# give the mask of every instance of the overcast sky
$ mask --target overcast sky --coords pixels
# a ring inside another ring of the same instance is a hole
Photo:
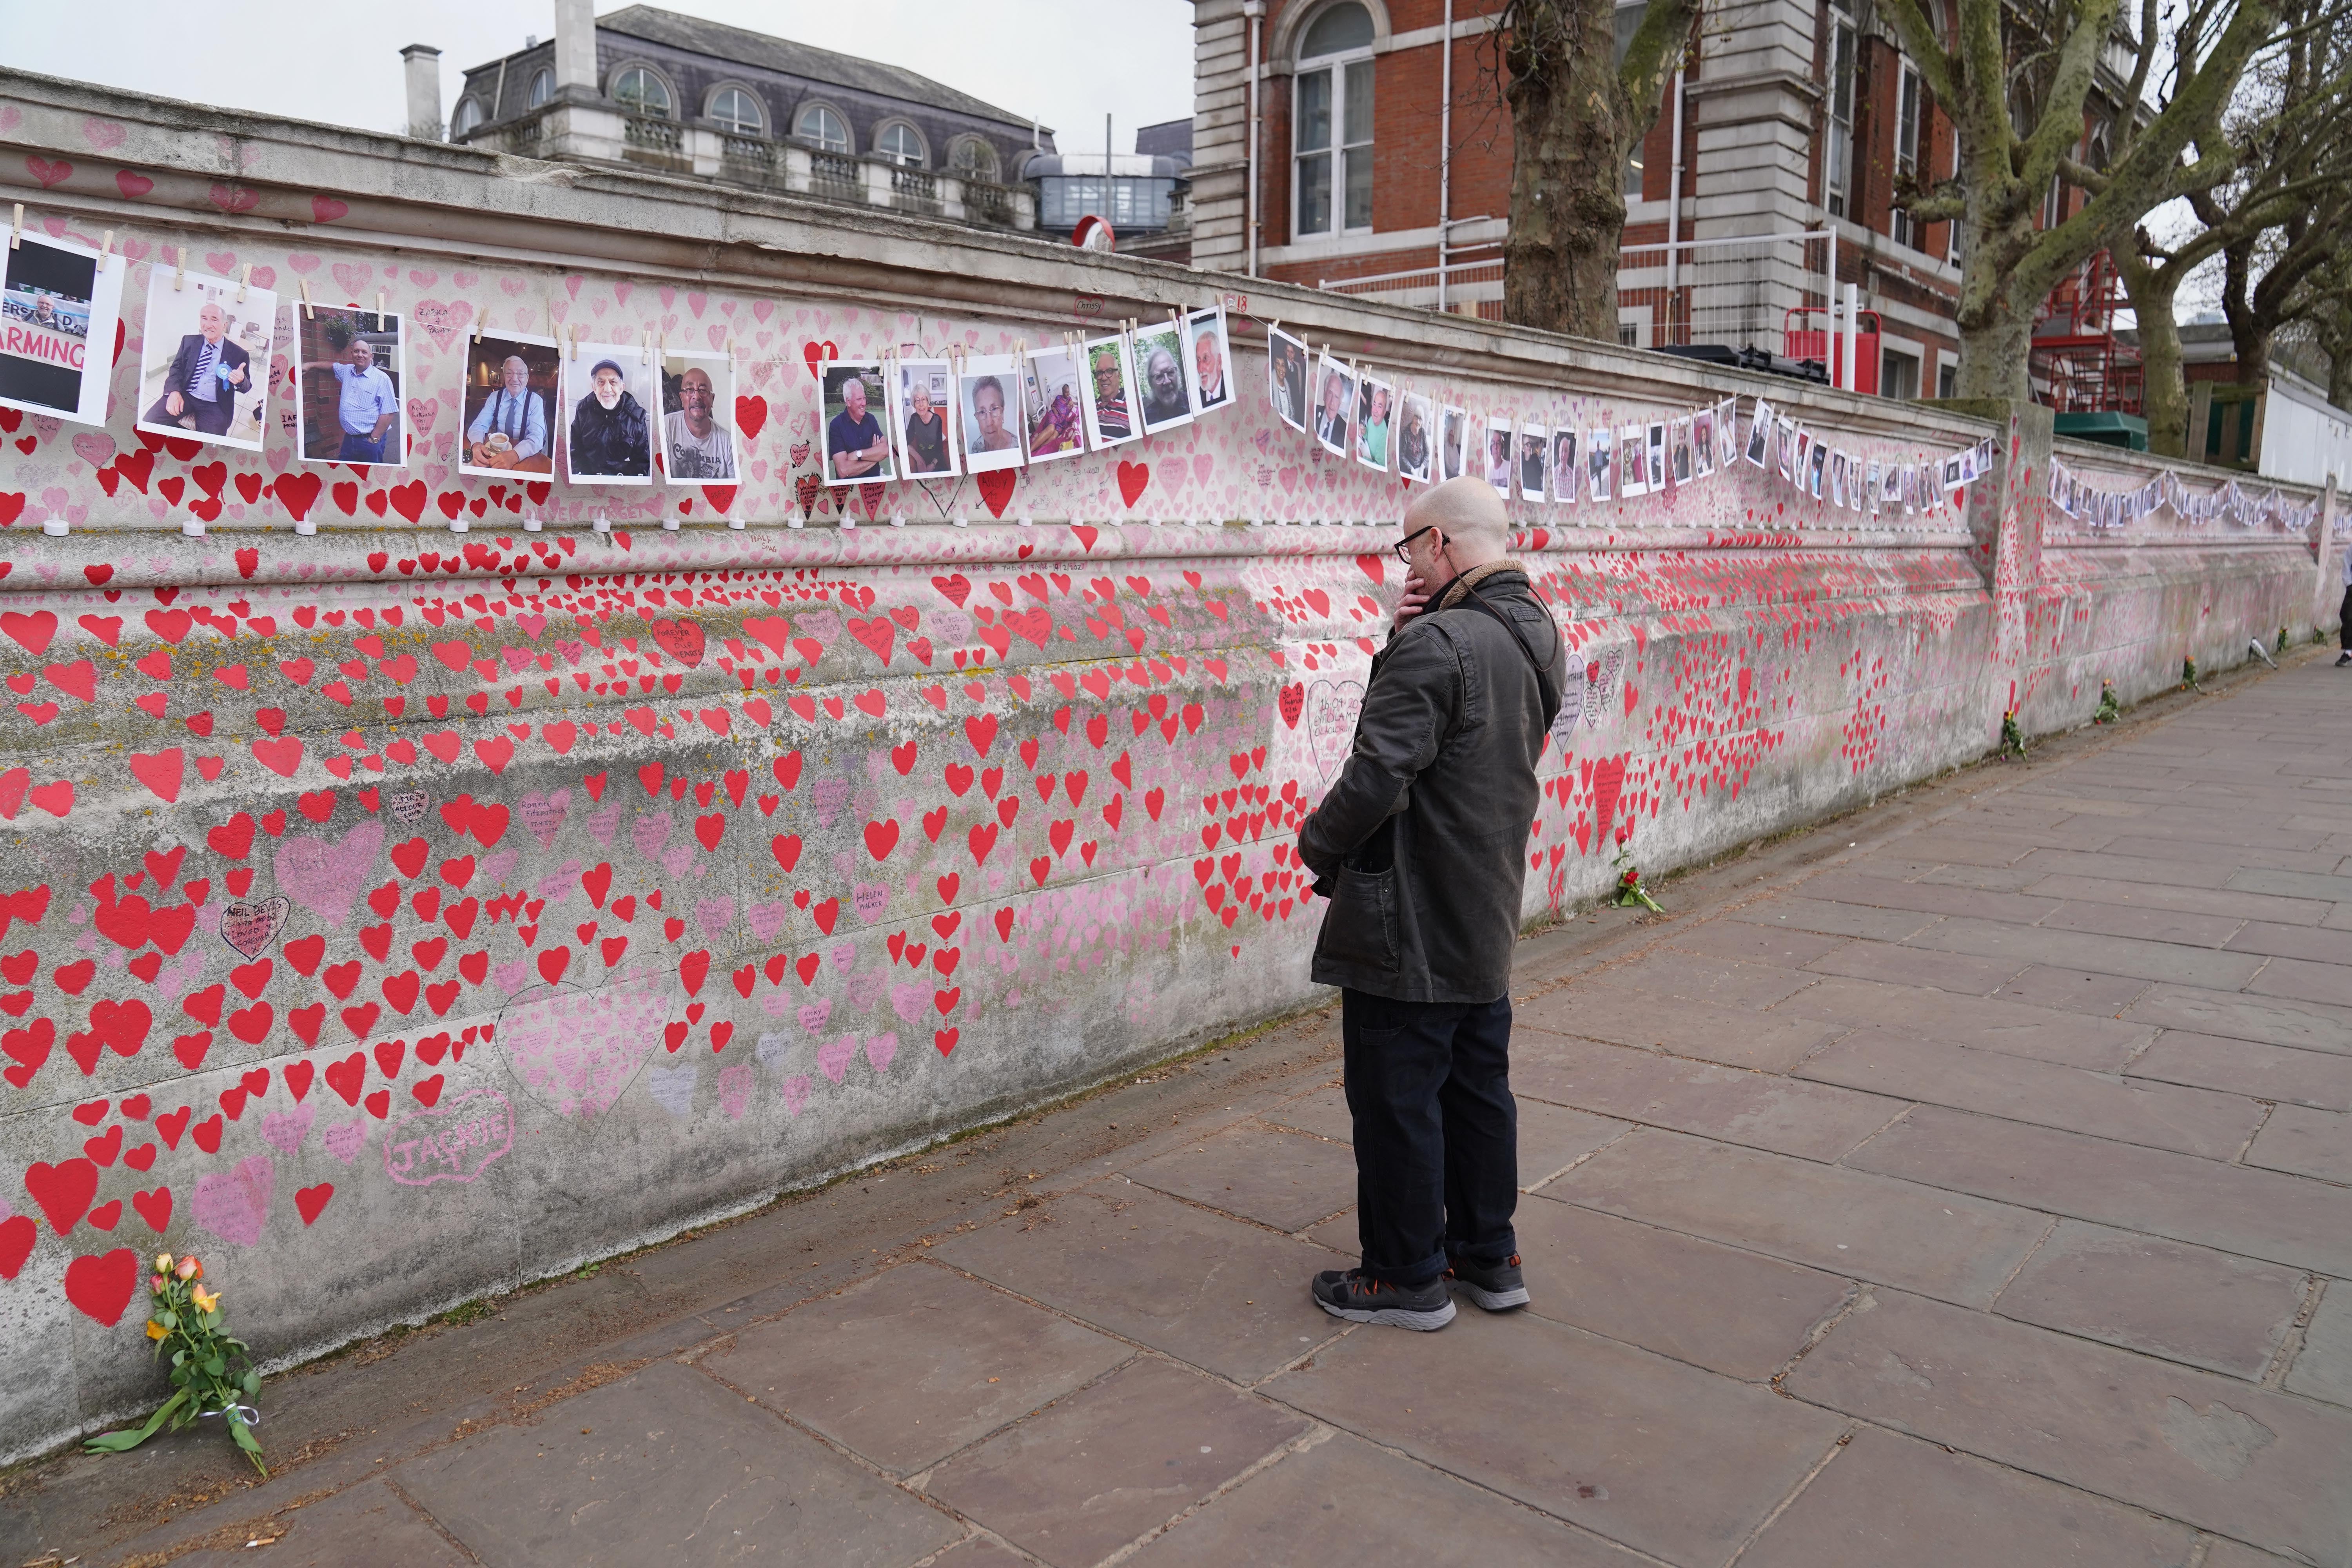
[[[20,68],[171,97],[383,131],[400,129],[404,120],[400,47],[416,42],[442,49],[444,117],[454,106],[462,69],[521,47],[527,35],[551,36],[553,7],[543,0],[403,0],[402,5],[292,5],[278,0],[215,0],[194,6],[154,0],[98,0],[79,24],[66,19],[55,0],[0,0],[0,30],[9,64]],[[910,68],[1014,113],[1042,119],[1070,151],[1099,147],[1104,113],[1114,114],[1117,149],[1130,152],[1136,125],[1191,116],[1192,106],[1192,5],[1183,0],[992,0],[974,12],[944,6],[936,0],[667,0],[664,7]],[[600,15],[622,8],[600,2]]]

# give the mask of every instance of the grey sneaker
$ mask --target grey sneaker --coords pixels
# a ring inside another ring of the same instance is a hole
[[[2336,662],[2336,667],[2340,668],[2352,664],[2352,649],[2340,653],[2339,658]]]
[[[1359,1269],[1324,1271],[1317,1275],[1310,1289],[1316,1301],[1328,1313],[1345,1320],[1427,1331],[1442,1329],[1454,1318],[1455,1308],[1442,1279],[1411,1289],[1370,1278]]]
[[[1524,1283],[1519,1255],[1515,1253],[1500,1265],[1481,1266],[1465,1258],[1452,1258],[1443,1282],[1467,1294],[1482,1309],[1494,1312],[1515,1310],[1529,1303],[1531,1297]]]

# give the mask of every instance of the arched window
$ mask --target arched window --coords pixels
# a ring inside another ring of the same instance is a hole
[[[728,86],[719,89],[711,98],[708,118],[725,131],[742,135],[758,135],[764,130],[764,116],[758,101],[751,93],[739,87]]]
[[[956,174],[964,179],[986,183],[998,183],[1000,179],[1000,163],[995,149],[982,138],[968,136],[958,140],[951,148],[951,166]]]
[[[453,139],[461,139],[480,126],[486,118],[484,110],[477,99],[469,96],[460,100],[454,115],[452,128]]]
[[[528,89],[527,108],[537,109],[551,101],[554,91],[554,79],[552,70],[543,68],[532,74]]]
[[[642,67],[631,67],[619,73],[614,81],[613,98],[644,116],[666,118],[671,115],[673,100],[668,85],[651,69]]]
[[[1301,39],[1294,91],[1294,234],[1303,237],[1371,227],[1374,25],[1369,10],[1356,0],[1340,0],[1313,18]]]
[[[794,124],[794,135],[824,151],[845,153],[849,152],[849,139],[845,123],[838,112],[824,104],[807,104],[801,109]]]
[[[928,152],[920,133],[914,126],[905,121],[892,121],[881,127],[876,135],[874,151],[883,158],[910,167],[924,167],[928,162]]]

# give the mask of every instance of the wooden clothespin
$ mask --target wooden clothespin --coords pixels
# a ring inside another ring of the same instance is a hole
[[[478,345],[483,341],[483,315],[478,311],[475,314],[471,337],[474,343]]]
[[[579,356],[579,333],[580,328],[578,323],[572,323],[566,330],[569,344],[569,357],[576,363]]]
[[[9,244],[12,250],[20,247],[24,210],[24,205],[19,202],[14,204]]]
[[[310,289],[310,282],[306,278],[299,281],[299,290],[306,320],[315,320],[314,307]]]
[[[185,248],[184,245],[175,248],[175,265],[174,286],[175,290],[182,290],[184,287],[184,272]]]
[[[105,271],[110,259],[114,231],[110,228],[104,231],[100,253],[97,264],[97,270],[101,273]]]
[[[376,330],[380,331],[383,329],[384,308],[386,294],[385,290],[379,289],[377,292],[375,315]]]
[[[650,329],[640,328],[641,364],[651,363],[651,354],[652,334]]]
[[[247,302],[252,263],[242,264],[236,302],[242,304]]]

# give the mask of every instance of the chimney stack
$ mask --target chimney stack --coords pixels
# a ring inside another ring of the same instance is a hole
[[[415,43],[401,51],[404,68],[408,135],[416,139],[440,141],[446,139],[446,128],[441,113],[439,49]]]
[[[554,0],[554,78],[558,96],[573,88],[593,98],[598,93],[599,76],[593,0]]]

